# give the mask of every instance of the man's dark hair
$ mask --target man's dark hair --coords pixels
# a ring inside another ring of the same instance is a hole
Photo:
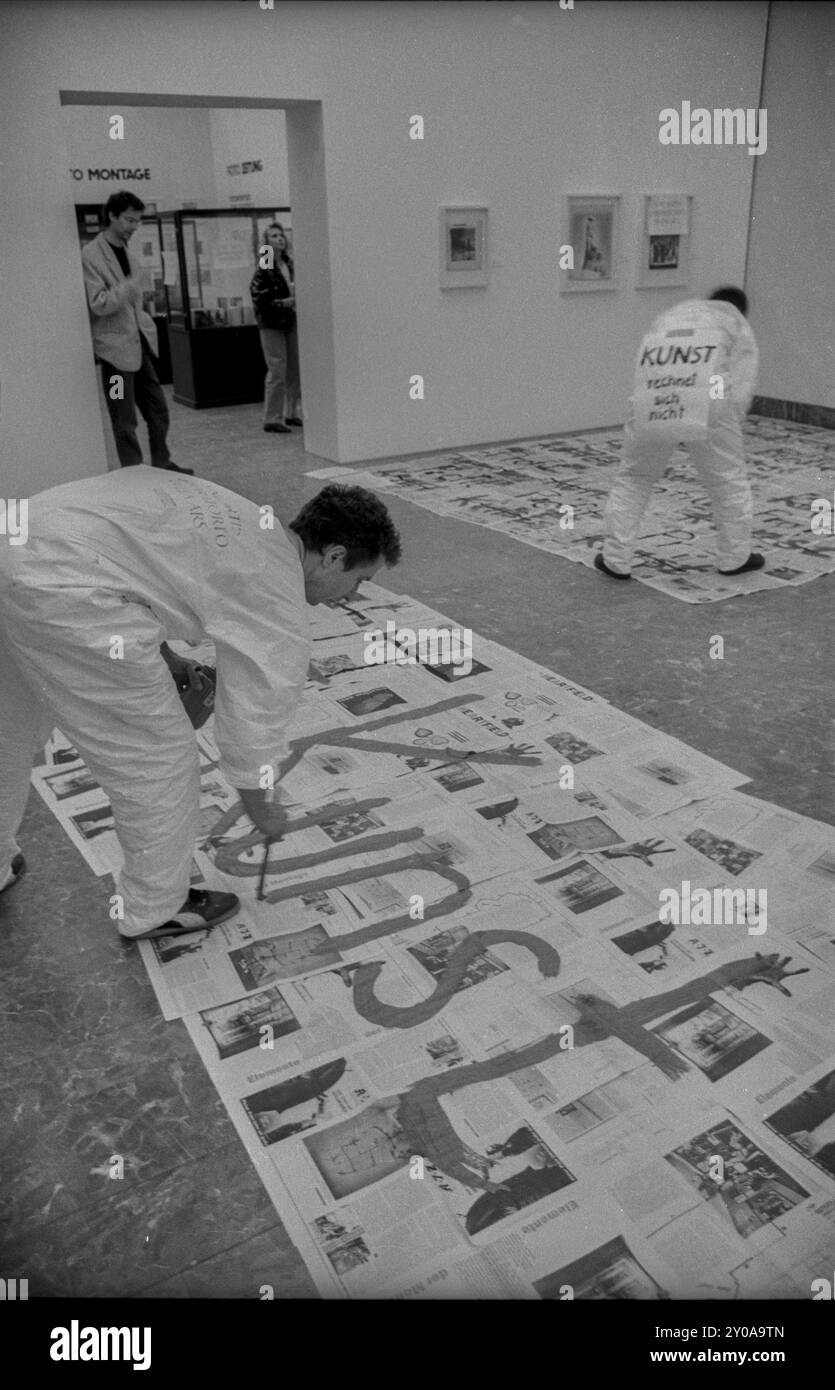
[[[736,308],[745,316],[747,316],[748,310],[748,298],[744,291],[735,287],[723,287],[718,289],[710,296],[711,300],[728,302]]]
[[[388,566],[396,565],[401,557],[400,537],[385,506],[373,493],[361,487],[330,484],[304,505],[289,527],[301,538],[307,550],[322,554],[331,545],[342,545],[346,547],[345,570],[382,558]]]
[[[118,217],[129,209],[141,212],[145,210],[145,204],[134,194],[126,190],[120,190],[109,197],[102,211],[102,223],[105,228],[109,227],[111,216]]]

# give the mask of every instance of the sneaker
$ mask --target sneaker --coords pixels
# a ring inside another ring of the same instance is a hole
[[[6,880],[0,888],[0,893],[5,892],[9,888],[16,884],[26,871],[26,862],[22,853],[17,853],[12,859],[9,872]]]
[[[210,928],[221,923],[235,914],[241,902],[235,894],[204,890],[190,889],[187,900],[174,917],[163,924],[136,935],[121,934],[125,940],[146,940],[169,936],[179,936]]]
[[[298,417],[286,417],[285,422],[287,425],[300,427],[303,425],[303,421]]]
[[[289,426],[279,423],[268,423],[263,426],[264,432],[287,433],[291,433]]]
[[[616,572],[609,568],[605,563],[602,554],[598,552],[595,556],[593,561],[594,567],[612,578],[619,580],[626,580],[630,579],[630,575]]]
[[[166,471],[175,471],[182,474],[194,475],[194,470],[192,469],[179,466],[172,462],[162,466],[164,467]]]
[[[725,575],[736,575],[751,571],[759,570],[765,566],[765,559],[763,555],[758,553],[752,552],[744,563],[731,571],[719,570],[718,573]]]

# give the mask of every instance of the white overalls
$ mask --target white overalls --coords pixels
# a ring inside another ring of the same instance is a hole
[[[257,788],[263,766],[278,768],[287,755],[285,730],[305,687],[310,645],[302,566],[296,546],[279,526],[262,530],[259,506],[205,480],[139,466],[60,486],[29,499],[28,541],[18,545],[0,544],[0,883],[18,847],[16,837],[27,799],[33,755],[56,725],[69,737],[110,800],[125,863],[116,887],[124,902],[123,935],[136,935],[169,919],[187,899],[192,855],[199,826],[199,757],[194,732],[159,649],[164,640],[212,638],[218,657],[214,731],[223,775],[235,788]]]
[[[659,418],[655,425],[644,409],[637,424],[636,403],[648,396],[647,383],[690,380],[695,371],[686,360],[688,336],[704,344],[715,338],[715,357],[708,355],[704,375],[722,375],[724,399],[710,400],[704,428],[684,442],[710,500],[717,529],[716,564],[721,572],[735,569],[747,560],[751,549],[752,497],[746,472],[741,424],[753,398],[758,368],[758,352],[754,336],[744,316],[734,306],[723,301],[690,300],[682,303],[656,317],[639,353],[634,392],[630,400],[624,432],[622,461],[608,500],[605,515],[604,563],[617,573],[630,573],[634,548],[653,487],[665,471],[678,444],[671,421]],[[652,339],[663,339],[666,333],[677,333],[665,347],[648,354],[644,345]],[[668,400],[671,387],[658,386],[658,396]],[[662,408],[654,413],[660,418],[668,413]]]

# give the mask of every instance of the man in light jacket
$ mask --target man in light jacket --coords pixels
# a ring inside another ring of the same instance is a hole
[[[742,422],[752,402],[758,371],[758,348],[746,318],[748,303],[743,290],[732,287],[716,290],[709,300],[687,300],[658,315],[641,343],[625,429],[622,462],[609,496],[605,514],[606,538],[594,566],[615,579],[629,579],[634,547],[653,487],[665,471],[677,446],[683,442],[709,496],[717,531],[716,565],[721,574],[736,574],[759,569],[766,563],[762,555],[751,552],[752,496],[745,465]]]
[[[151,316],[143,309],[139,267],[128,251],[128,243],[141,222],[144,203],[129,191],[121,191],[110,196],[104,210],[105,228],[82,251],[83,270],[96,360],[101,365],[104,393],[113,427],[117,451],[122,467],[143,464],[142,450],[137,438],[137,406],[147,425],[152,466],[173,471],[193,473],[172,463],[166,441],[170,422],[168,405],[155,371],[153,358],[158,355],[157,329]]]
[[[216,652],[217,681],[213,723],[221,773],[238,792],[245,812],[263,834],[279,838],[288,818],[269,786],[278,790],[288,752],[287,727],[303,695],[311,652],[307,604],[330,603],[349,597],[384,564],[398,563],[400,540],[384,505],[360,487],[326,486],[288,525],[264,529],[260,506],[218,485],[141,466],[62,485],[29,498],[27,545],[0,547],[0,896],[20,878],[26,865],[16,837],[28,796],[33,755],[56,725],[68,737],[109,799],[124,860],[112,914],[121,936],[132,940],[183,934],[212,927],[237,911],[238,899],[229,893],[190,889],[190,870],[199,829],[200,771],[198,744],[160,649],[165,640],[213,640]]]

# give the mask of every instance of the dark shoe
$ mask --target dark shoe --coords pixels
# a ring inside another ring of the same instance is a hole
[[[10,867],[11,877],[0,889],[0,894],[12,887],[17,883],[26,871],[26,862],[22,853],[17,853],[12,860]]]
[[[286,425],[278,423],[273,423],[271,424],[265,424],[263,428],[265,432],[286,433],[291,433],[290,428]]]
[[[725,575],[736,575],[751,571],[759,570],[765,566],[765,561],[764,556],[758,553],[752,552],[744,563],[740,566],[730,571],[718,570],[719,573]]]
[[[175,471],[183,474],[194,475],[194,470],[192,469],[179,466],[172,462],[159,466],[167,471]]]
[[[234,894],[215,891],[190,889],[186,902],[173,918],[161,925],[137,935],[122,934],[125,940],[146,940],[169,936],[179,936],[210,928],[226,920],[235,914],[240,904],[239,898]]]
[[[296,417],[286,417],[285,422],[288,425],[301,427],[304,422],[300,418]]]
[[[607,566],[604,561],[601,553],[598,552],[595,556],[593,563],[595,568],[614,579],[621,580],[628,580],[632,577],[628,574],[622,574],[614,571]]]

